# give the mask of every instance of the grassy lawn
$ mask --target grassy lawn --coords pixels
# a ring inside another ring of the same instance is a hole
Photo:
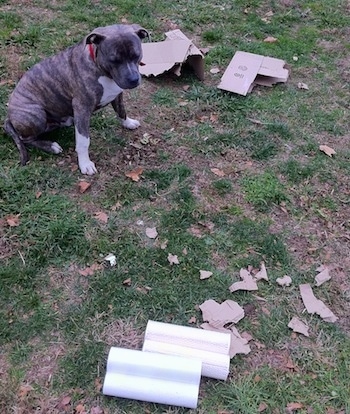
[[[350,6],[348,0],[194,1],[124,0],[0,1],[0,120],[5,120],[7,99],[23,72],[39,60],[80,40],[95,27],[122,22],[137,23],[150,30],[153,40],[163,40],[165,32],[178,27],[200,47],[209,49],[205,59],[206,78],[202,83],[187,68],[179,79],[171,75],[145,79],[138,89],[125,93],[129,115],[142,123],[137,131],[122,130],[109,106],[93,116],[91,126],[91,156],[100,173],[86,178],[77,170],[73,127],[51,133],[65,150],[59,157],[32,150],[30,162],[26,167],[19,167],[19,154],[11,139],[0,130],[0,413],[68,413],[91,414],[167,413],[232,414],[279,413],[350,414],[350,218],[349,81],[350,72],[349,19]],[[235,327],[252,336],[250,353],[235,356],[231,361],[230,376],[226,382],[202,378],[198,408],[193,410],[102,396],[101,390],[110,346],[140,349],[148,319],[197,327],[204,321],[198,306],[208,299],[237,301],[245,310],[245,317]],[[255,88],[245,97],[216,89],[222,74],[237,49],[287,60],[291,74],[286,84]],[[306,312],[298,290],[301,283],[311,283],[315,294],[339,317],[334,325]],[[264,260],[270,281],[260,282],[258,292],[229,292],[229,286],[239,279],[239,268],[257,267]],[[309,325],[309,338],[293,332],[286,326],[294,315]],[[313,285],[318,266],[329,266],[332,279],[319,287]],[[139,166],[144,169],[138,183],[124,175]],[[275,280],[288,274],[293,280],[291,287],[280,287]],[[337,152],[332,158],[319,150],[319,145],[327,145]],[[158,239],[146,237],[146,228],[157,227]],[[103,259],[111,252],[116,256],[117,264],[112,267]],[[169,253],[179,256],[179,265],[171,265],[167,259]],[[208,280],[199,280],[199,270],[214,272]],[[85,192],[78,191],[82,179],[91,185]],[[263,42],[268,35],[277,38],[276,43]],[[220,169],[222,177],[213,173],[212,168]],[[300,89],[297,84],[304,83],[309,89]]]

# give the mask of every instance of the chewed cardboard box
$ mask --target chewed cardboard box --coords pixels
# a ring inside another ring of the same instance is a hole
[[[276,83],[287,81],[289,74],[285,61],[278,59],[250,53],[247,52],[237,51],[229,64],[222,77],[218,88],[245,96],[252,90],[255,85],[271,86]]]
[[[179,76],[181,75],[182,66],[186,63],[190,65],[199,79],[204,80],[204,57],[201,51],[178,29],[166,33],[166,40],[159,42],[143,43],[142,45],[143,53],[142,66],[140,66],[140,73],[145,76],[157,76],[166,72],[172,72]]]

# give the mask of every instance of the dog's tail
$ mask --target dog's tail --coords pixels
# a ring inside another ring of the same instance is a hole
[[[11,136],[11,137],[15,143],[20,153],[20,160],[22,166],[26,165],[29,160],[29,157],[28,152],[18,133],[17,132],[9,119],[7,117],[4,124],[4,128],[7,134]]]

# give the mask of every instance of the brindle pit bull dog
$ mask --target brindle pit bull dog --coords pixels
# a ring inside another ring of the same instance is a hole
[[[123,102],[123,90],[136,88],[140,83],[139,67],[142,57],[141,39],[148,36],[147,31],[138,25],[113,25],[97,28],[79,43],[61,52],[38,63],[23,75],[9,99],[7,118],[4,125],[5,131],[12,137],[18,148],[22,165],[26,164],[29,158],[26,146],[36,147],[50,153],[58,154],[63,150],[58,143],[43,139],[42,134],[58,127],[74,125],[79,168],[83,174],[92,175],[97,172],[95,165],[90,159],[88,150],[90,142],[89,129],[92,113],[110,103],[126,128],[134,129],[140,126],[138,121],[127,117]]]

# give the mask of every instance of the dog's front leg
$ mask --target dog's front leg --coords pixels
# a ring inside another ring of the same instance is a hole
[[[75,132],[76,150],[78,158],[78,162],[80,170],[82,174],[91,175],[98,173],[94,163],[90,159],[89,155],[89,151],[90,139],[89,134],[90,118],[91,114],[87,112],[75,111],[74,116]]]
[[[121,120],[123,128],[124,127],[128,129],[135,129],[139,127],[140,126],[140,122],[138,120],[132,119],[128,117],[127,116],[123,99],[123,93],[121,93],[114,99],[116,100],[112,101],[112,105],[116,113],[119,117]]]

